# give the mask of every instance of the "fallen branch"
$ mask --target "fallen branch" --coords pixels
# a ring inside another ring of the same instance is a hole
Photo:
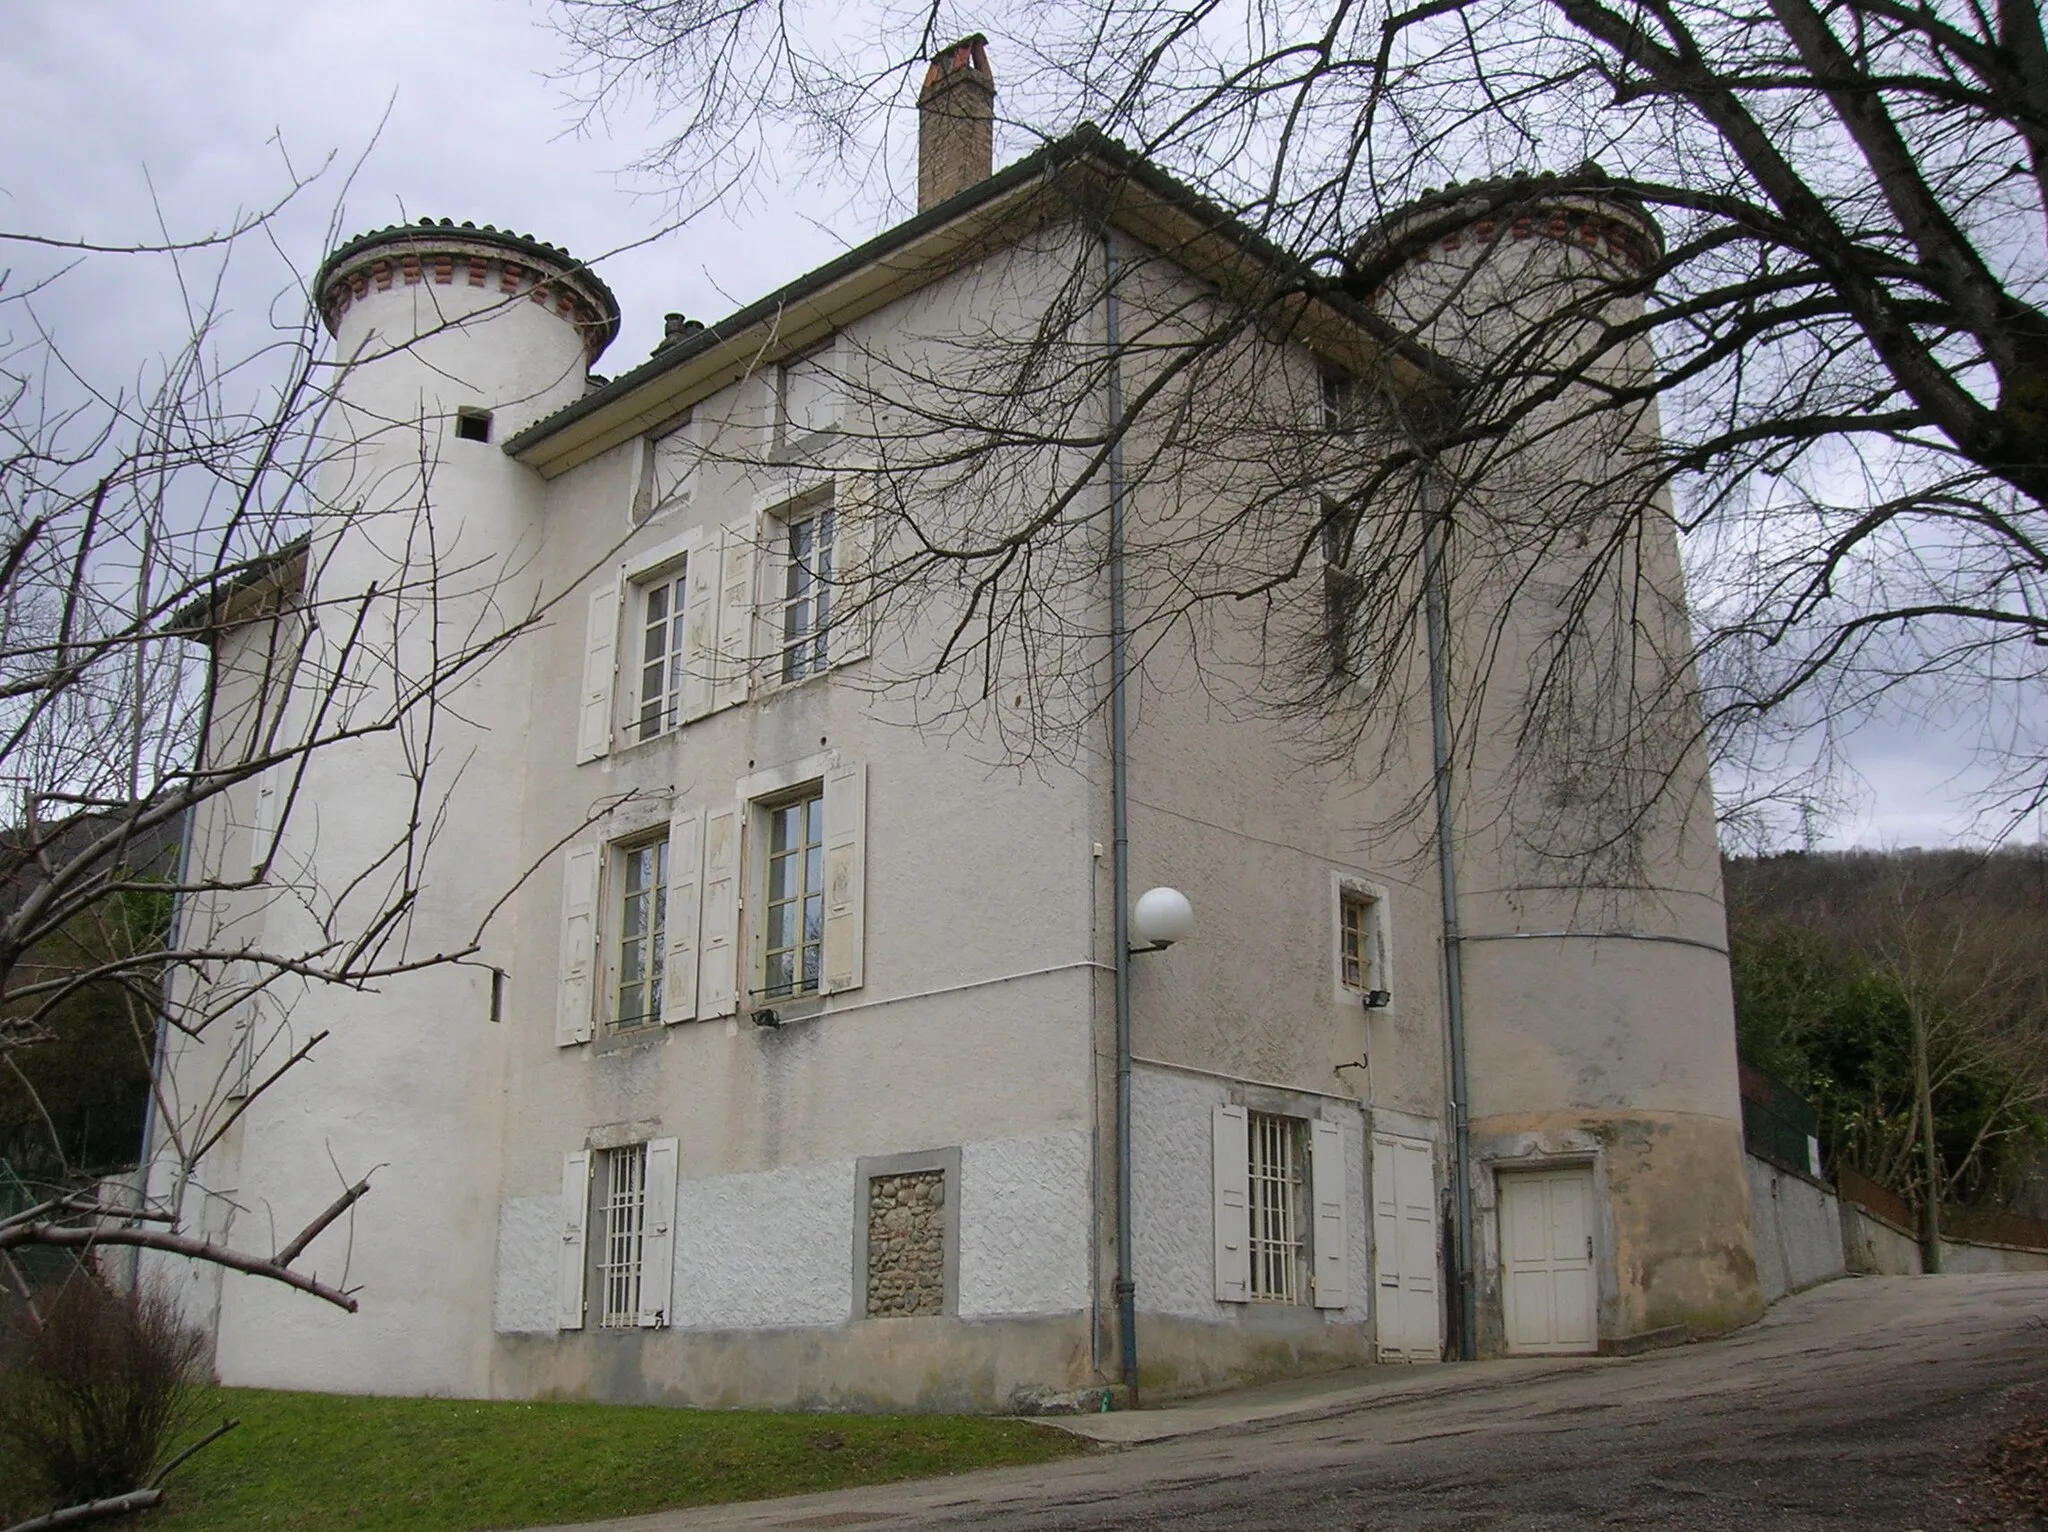
[[[42,1532],[46,1529],[68,1527],[91,1521],[131,1514],[157,1506],[162,1498],[162,1490],[152,1487],[131,1491],[125,1494],[60,1509],[16,1524],[4,1532]]]

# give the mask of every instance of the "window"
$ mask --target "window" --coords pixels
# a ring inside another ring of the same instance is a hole
[[[1290,1113],[1283,1102],[1279,1111],[1254,1110],[1243,1104],[1218,1103],[1212,1110],[1215,1237],[1215,1298],[1222,1303],[1308,1304],[1324,1309],[1348,1306],[1349,1224],[1347,1185],[1351,1185],[1345,1130],[1338,1121]]]
[[[1365,585],[1352,566],[1358,529],[1357,517],[1337,501],[1326,498],[1321,503],[1320,538],[1323,558],[1325,639],[1332,671],[1349,675],[1354,667],[1352,652],[1358,613],[1364,601]]]
[[[685,664],[685,616],[687,601],[687,565],[674,567],[636,586],[640,634],[640,671],[637,737],[645,741],[676,726],[682,705]]]
[[[784,571],[780,626],[780,677],[783,682],[792,682],[823,671],[828,665],[828,635],[833,568],[834,512],[828,504],[785,520]]]
[[[1355,429],[1359,423],[1360,390],[1355,379],[1336,369],[1325,369],[1320,377],[1321,420],[1324,431],[1337,432]]]
[[[1365,996],[1369,1007],[1377,1008],[1391,1001],[1384,900],[1374,891],[1346,882],[1338,884],[1337,895],[1336,947],[1339,984],[1344,991]]]
[[[598,1285],[600,1297],[599,1323],[602,1328],[633,1327],[639,1325],[647,1203],[647,1145],[639,1144],[603,1151],[598,1224]]]
[[[622,1144],[605,1144],[568,1153],[563,1160],[561,1237],[556,1326],[560,1330],[584,1329],[593,1306],[599,1328],[660,1328],[668,1322],[675,1260],[674,1224],[678,1189],[678,1140],[665,1138]],[[585,1303],[593,1283],[596,1303]]]
[[[819,992],[825,911],[824,868],[825,803],[822,783],[803,790],[804,795],[767,807],[765,919],[761,994],[780,999]]]
[[[615,1029],[624,1030],[654,1025],[660,1021],[665,941],[665,914],[669,877],[669,842],[667,838],[621,850],[617,859],[619,898],[617,908],[618,922]]]
[[[1340,957],[1342,981],[1347,988],[1368,991],[1379,988],[1374,946],[1373,901],[1358,893],[1346,890],[1340,898]]]
[[[799,441],[811,435],[838,428],[840,412],[840,386],[830,367],[832,355],[829,347],[782,365],[779,378],[781,434],[784,442]]]
[[[1256,1112],[1248,1113],[1248,1146],[1250,1297],[1256,1301],[1292,1304],[1302,1302],[1308,1262],[1303,1234],[1306,1191],[1303,1173],[1302,1123],[1293,1118]]]
[[[490,439],[492,418],[490,412],[468,408],[461,408],[456,411],[455,422],[455,433],[458,439],[487,443]]]

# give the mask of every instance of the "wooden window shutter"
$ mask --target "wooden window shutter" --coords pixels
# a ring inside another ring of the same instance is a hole
[[[668,1138],[651,1140],[646,1145],[639,1323],[640,1328],[664,1327],[667,1323],[667,1310],[671,1303],[674,1266],[674,1233],[678,1186],[678,1139]]]
[[[1212,1115],[1214,1195],[1214,1239],[1215,1297],[1222,1302],[1248,1302],[1250,1297],[1249,1214],[1249,1155],[1248,1114],[1244,1106],[1216,1105]]]
[[[672,814],[669,825],[668,880],[664,920],[665,944],[661,1022],[670,1025],[696,1017],[699,983],[700,895],[702,872],[702,813],[694,806],[679,806]]]
[[[822,990],[828,994],[860,987],[864,977],[864,847],[866,816],[866,766],[844,765],[829,769],[824,782],[824,863],[825,897]]]
[[[868,656],[872,646],[874,581],[871,567],[877,544],[873,503],[875,485],[865,475],[841,475],[834,483],[834,575],[831,598],[832,612],[828,642],[830,662],[836,666]]]
[[[595,846],[571,847],[565,855],[556,1037],[558,1047],[585,1042],[592,1037],[593,975],[596,954],[599,848]]]
[[[587,1149],[566,1154],[563,1165],[562,1194],[563,1233],[558,1272],[558,1329],[571,1330],[584,1328],[586,1227],[588,1215],[591,1156]]]
[[[715,545],[697,548],[689,554],[685,574],[685,602],[683,664],[680,715],[685,722],[706,716],[714,707],[714,677],[717,670],[719,621],[721,596],[720,573],[722,563],[720,549]]]
[[[756,549],[759,536],[756,517],[746,516],[728,523],[724,529],[716,644],[718,653],[712,706],[722,708],[742,703],[748,696],[754,642]]]
[[[608,576],[603,584],[589,596],[576,759],[579,764],[605,756],[611,747],[614,679],[616,666],[620,602],[618,579]]]
[[[738,968],[739,880],[741,843],[741,809],[736,806],[709,812],[704,817],[701,943],[699,966],[697,1016],[707,1018],[735,1013],[737,1006]]]
[[[1348,1304],[1348,1199],[1343,1130],[1339,1123],[1318,1119],[1310,1121],[1310,1198],[1313,1211],[1312,1252],[1313,1303],[1316,1308],[1342,1308]]]

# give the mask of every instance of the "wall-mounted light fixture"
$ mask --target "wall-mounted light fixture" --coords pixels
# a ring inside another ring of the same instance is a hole
[[[783,1021],[776,1009],[763,1007],[752,1011],[750,1018],[755,1026],[768,1029],[778,1028],[783,1025]]]
[[[1372,989],[1363,994],[1363,1007],[1368,1011],[1386,1008],[1391,1003],[1391,992],[1383,989]]]
[[[1193,934],[1194,914],[1190,901],[1179,890],[1169,887],[1155,887],[1140,895],[1133,906],[1130,930],[1135,940],[1128,950],[1132,955],[1163,950]]]

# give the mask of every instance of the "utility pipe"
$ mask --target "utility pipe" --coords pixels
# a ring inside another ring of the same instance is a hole
[[[1448,718],[1446,525],[1437,509],[1427,468],[1418,481],[1418,503],[1425,529],[1425,603],[1433,757],[1435,826],[1442,920],[1447,1042],[1449,1057],[1454,1221],[1453,1272],[1458,1323],[1457,1348],[1459,1359],[1469,1361],[1476,1358],[1476,1296],[1472,1257],[1469,1107],[1462,988],[1462,942],[1453,837],[1452,760]]]
[[[1129,842],[1127,767],[1125,564],[1125,489],[1121,431],[1123,415],[1120,369],[1120,316],[1117,289],[1119,268],[1113,233],[1105,228],[1102,237],[1104,264],[1109,513],[1108,572],[1110,607],[1110,725],[1114,947],[1116,1203],[1117,1272],[1114,1288],[1120,1336],[1122,1376],[1130,1408],[1138,1404],[1138,1353],[1135,1320],[1134,1242],[1132,1216],[1132,1039]]]

